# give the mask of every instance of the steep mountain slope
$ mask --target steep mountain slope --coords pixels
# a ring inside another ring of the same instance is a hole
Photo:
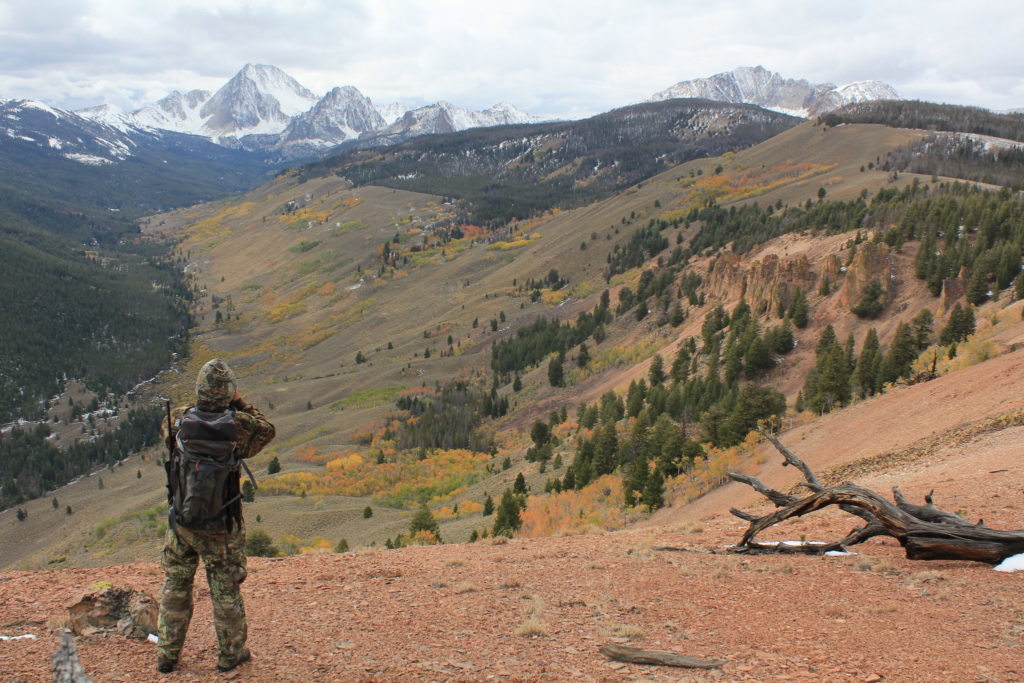
[[[702,98],[724,102],[753,104],[785,113],[807,118],[825,113],[848,104],[866,101],[899,99],[897,92],[889,85],[876,81],[860,81],[837,87],[832,83],[812,84],[803,79],[788,79],[761,66],[751,67],[742,67],[708,77],[680,82],[651,96],[649,102],[677,98]]]

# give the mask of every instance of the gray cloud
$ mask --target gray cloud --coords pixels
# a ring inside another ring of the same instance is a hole
[[[1006,0],[970,3],[954,0],[840,3],[805,0],[753,0],[717,3],[670,0],[531,0],[517,3],[471,2],[467,0],[291,0],[168,0],[143,6],[133,0],[0,0],[0,97],[34,97],[60,106],[79,107],[107,101],[130,109],[175,89],[218,88],[246,62],[275,63],[317,93],[350,83],[380,103],[400,100],[413,105],[443,99],[478,109],[505,99],[534,113],[570,117],[588,115],[640,100],[681,80],[705,76],[739,66],[761,64],[786,76],[840,84],[869,78],[887,81],[908,97],[1000,108],[1024,106],[1024,45],[1017,3]]]

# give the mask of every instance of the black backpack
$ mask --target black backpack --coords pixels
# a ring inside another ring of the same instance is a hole
[[[251,480],[252,476],[242,459],[238,441],[238,430],[233,411],[207,412],[190,407],[180,420],[174,450],[167,464],[169,515],[172,524],[198,530],[230,530],[233,523],[238,523],[241,519],[240,469],[244,467]]]

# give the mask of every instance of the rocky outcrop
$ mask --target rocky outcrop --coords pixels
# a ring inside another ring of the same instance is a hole
[[[943,282],[940,300],[941,310],[945,311],[949,311],[958,303],[964,302],[969,280],[969,273],[966,267],[963,267],[955,278],[946,278]]]
[[[845,307],[849,308],[860,301],[868,284],[873,280],[877,280],[885,292],[883,305],[888,304],[892,299],[895,287],[891,250],[888,245],[878,243],[864,242],[859,245],[853,261],[847,269],[841,285],[837,293],[840,300]]]
[[[129,588],[107,587],[84,594],[78,601],[68,607],[69,627],[78,636],[92,636],[104,633],[116,632],[130,638],[144,638],[157,632],[158,604],[149,594]]]
[[[737,301],[743,297],[758,315],[775,309],[780,301],[787,305],[794,291],[799,288],[809,291],[814,287],[819,277],[812,268],[810,260],[806,257],[782,258],[774,254],[752,262],[730,251],[719,256],[707,278],[707,295],[710,300]]]

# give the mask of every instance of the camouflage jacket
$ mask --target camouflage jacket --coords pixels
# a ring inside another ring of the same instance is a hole
[[[245,408],[234,408],[235,419],[238,427],[239,448],[243,458],[250,458],[256,455],[275,437],[276,431],[274,425],[270,423],[260,410],[248,403]],[[172,426],[169,432],[166,419],[162,421],[162,436],[169,449],[173,447],[178,425],[183,415],[191,406],[185,406],[175,410],[172,415]]]

